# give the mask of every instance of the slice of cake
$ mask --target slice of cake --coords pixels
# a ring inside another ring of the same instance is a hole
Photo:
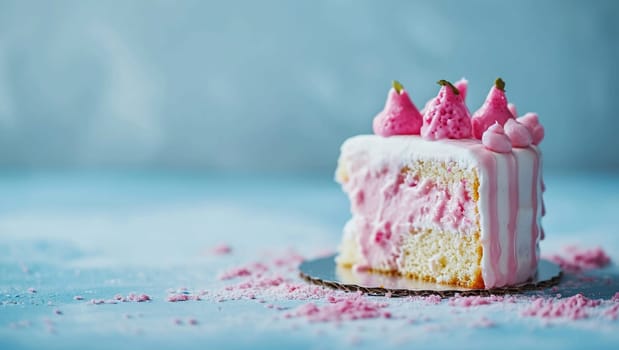
[[[374,120],[373,127],[376,135],[361,135],[346,140],[342,146],[335,177],[350,198],[352,217],[346,225],[337,261],[340,265],[377,272],[396,273],[422,280],[473,288],[491,288],[523,283],[535,275],[539,257],[538,242],[541,237],[542,195],[541,154],[538,147],[544,133],[536,115],[532,114],[516,119],[505,97],[503,80],[497,79],[482,107],[471,118],[460,90],[466,89],[466,81],[460,83],[460,89],[443,80],[438,96],[427,104],[421,115],[401,85],[396,82],[390,91],[385,108]]]

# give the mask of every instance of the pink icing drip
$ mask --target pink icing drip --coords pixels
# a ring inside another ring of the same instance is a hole
[[[507,254],[508,252],[507,269],[508,269],[507,274],[508,277],[507,284],[513,284],[517,282],[518,273],[518,257],[516,239],[517,241],[516,231],[517,219],[519,208],[518,174],[518,166],[516,157],[513,154],[508,157],[509,201],[509,222],[507,227],[508,239]]]
[[[399,93],[393,88],[391,88],[384,109],[373,119],[373,129],[375,134],[386,137],[396,135],[410,135],[419,134],[422,123],[422,117],[418,110],[409,97],[408,93],[404,89]]]
[[[532,209],[533,215],[531,227],[531,232],[532,236],[531,243],[531,268],[536,268],[538,264],[538,257],[536,252],[537,250],[538,239],[540,235],[539,230],[537,218],[538,205],[537,201],[538,195],[538,184],[539,178],[538,178],[540,169],[539,164],[540,160],[539,158],[540,154],[538,152],[536,148],[530,148],[537,156],[533,157],[533,170],[532,193],[531,197],[532,199]]]
[[[500,270],[499,266],[501,253],[501,249],[499,237],[499,228],[497,208],[497,193],[498,189],[497,180],[497,166],[494,154],[488,152],[480,145],[476,145],[473,149],[481,163],[483,168],[487,173],[487,184],[488,188],[487,192],[488,196],[486,200],[488,204],[488,213],[484,216],[489,222],[488,224],[489,232],[486,232],[487,237],[482,237],[482,241],[486,242],[490,241],[488,253],[484,249],[484,254],[488,254],[490,262],[489,265],[483,266],[487,269],[483,272],[484,283],[486,288],[501,286],[505,284],[504,277]]]
[[[497,122],[496,122],[486,130],[483,134],[482,138],[482,142],[486,149],[496,152],[501,153],[507,153],[511,152],[512,148],[511,142],[507,136],[502,126]]]

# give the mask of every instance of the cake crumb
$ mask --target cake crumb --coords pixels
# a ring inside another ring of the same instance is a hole
[[[597,269],[602,268],[610,264],[610,258],[601,247],[589,248],[582,248],[575,246],[566,246],[563,250],[561,254],[556,254],[546,257],[551,261],[557,263],[561,268],[567,272],[574,273],[579,273],[586,270]]]

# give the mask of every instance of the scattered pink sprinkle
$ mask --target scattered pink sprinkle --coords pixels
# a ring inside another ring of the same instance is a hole
[[[553,255],[546,257],[550,260],[560,265],[566,272],[575,273],[581,272],[585,270],[596,269],[602,268],[606,266],[610,263],[610,258],[600,247],[592,248],[580,248],[576,246],[568,246],[563,249],[563,253],[560,255]]]
[[[150,296],[146,294],[137,294],[131,293],[126,297],[126,301],[139,302],[143,302],[150,301],[152,300]]]
[[[286,252],[283,256],[274,258],[273,260],[273,264],[278,267],[297,267],[304,259],[304,257],[294,251],[290,250],[290,251]]]
[[[428,304],[432,304],[436,305],[441,303],[442,302],[442,298],[438,295],[428,295],[430,296],[421,297],[421,300]]]
[[[587,298],[581,294],[578,294],[571,297],[562,299],[537,297],[533,300],[529,307],[524,310],[523,316],[534,316],[551,319],[558,318],[564,318],[574,320],[583,319],[589,316],[587,310],[600,305],[602,300],[595,300]]]
[[[37,291],[35,288],[31,287],[29,289],[28,287],[28,292],[33,294],[38,292]]]
[[[516,300],[511,297],[498,296],[494,295],[488,296],[463,296],[457,295],[449,299],[449,305],[452,306],[467,307],[471,307],[483,305],[489,305],[494,303],[507,302],[513,302]]]
[[[216,255],[226,255],[231,253],[232,251],[232,247],[226,244],[221,244],[216,246],[212,249],[212,253]]]
[[[348,320],[353,320],[375,318],[387,318],[391,317],[391,313],[386,313],[381,310],[389,304],[370,301],[360,293],[354,294],[346,294],[337,297],[333,296],[326,297],[328,303],[320,306],[313,303],[307,303],[297,308],[290,313],[284,316],[288,318],[297,317],[305,317],[311,322],[338,322]]]
[[[610,319],[615,320],[619,317],[619,304],[616,304],[606,310],[604,314],[610,318]]]
[[[472,327],[481,328],[491,328],[496,326],[496,323],[489,319],[485,317],[482,317],[482,318],[472,324],[474,326]]]
[[[60,310],[59,309],[55,309],[54,312],[56,315],[63,315],[63,312]]]
[[[194,326],[198,324],[198,321],[196,319],[192,318],[188,319],[188,323],[191,325],[195,325]]]
[[[127,302],[141,302],[152,301],[151,297],[146,294],[139,294],[131,293],[125,297],[120,294],[116,294],[112,299],[91,299],[88,303],[98,305],[101,304],[115,304]],[[75,296],[74,299],[77,300],[81,300],[84,298],[80,296]]]
[[[187,294],[171,294],[167,296],[166,300],[169,302],[180,302],[189,300],[193,299],[191,298],[193,297]]]
[[[173,323],[176,325],[182,325],[183,323],[183,321],[179,318],[175,318],[174,320],[173,318]]]
[[[221,274],[217,277],[221,280],[226,280],[235,278],[240,277],[249,276],[252,274],[250,270],[246,268],[233,268],[233,269],[226,271]]]
[[[84,299],[84,297],[80,295],[77,295],[72,298],[75,300],[80,301]]]

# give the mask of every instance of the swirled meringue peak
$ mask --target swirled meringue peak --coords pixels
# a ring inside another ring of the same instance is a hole
[[[454,85],[444,79],[437,82],[441,87],[437,96],[432,101],[426,110],[423,119],[423,124],[421,128],[421,136],[425,139],[433,140],[444,139],[456,139],[469,138],[471,135],[471,120],[469,112],[459,91]]]
[[[505,83],[501,78],[497,78],[494,85],[490,90],[484,103],[473,115],[471,120],[473,133],[474,138],[480,139],[485,131],[497,121],[502,127],[507,120],[514,117],[510,111],[505,93]]]
[[[384,109],[373,119],[373,130],[375,134],[385,137],[396,135],[419,135],[422,122],[422,116],[404,88],[398,81],[393,81],[392,88],[390,89]]]

